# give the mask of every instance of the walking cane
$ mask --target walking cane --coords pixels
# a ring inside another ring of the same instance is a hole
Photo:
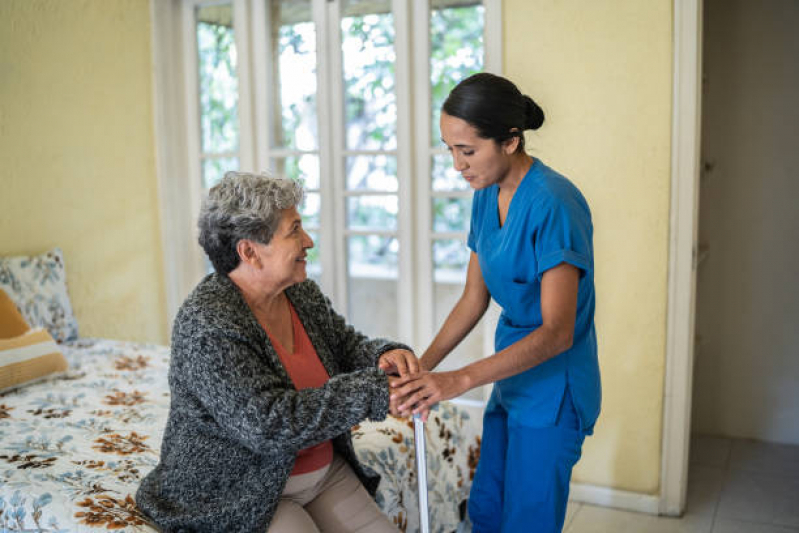
[[[428,497],[426,459],[424,424],[420,414],[413,415],[414,423],[414,432],[416,463],[418,483],[418,495],[419,513],[420,533],[429,533]]]

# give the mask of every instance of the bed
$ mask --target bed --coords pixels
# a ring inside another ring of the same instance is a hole
[[[135,533],[156,531],[135,505],[134,497],[140,481],[156,464],[169,407],[168,371],[170,350],[165,346],[101,339],[79,338],[60,342],[57,347],[66,360],[67,370],[0,394],[0,532],[93,532],[105,529]],[[454,404],[442,402],[426,424],[428,475],[431,532],[471,531],[464,512],[479,452],[479,421]],[[403,533],[419,531],[413,441],[413,424],[410,420],[391,417],[381,423],[367,422],[351,429],[359,458],[383,476],[376,496],[379,505]]]

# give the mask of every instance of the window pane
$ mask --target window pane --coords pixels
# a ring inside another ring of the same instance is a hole
[[[321,283],[321,275],[322,271],[319,254],[320,247],[319,234],[315,231],[309,231],[305,229],[314,242],[314,247],[308,250],[307,251],[307,262],[306,271],[309,277],[319,283]]]
[[[433,210],[433,230],[437,232],[468,231],[470,222],[472,199],[471,197],[459,197],[455,198],[433,198],[432,202]]]
[[[452,155],[447,154],[437,154],[432,156],[432,162],[431,166],[432,174],[432,187],[434,191],[464,191],[469,189],[469,184],[453,167]]]
[[[357,235],[348,237],[348,272],[350,277],[396,278],[397,274],[398,256],[399,245],[396,237],[391,236],[367,235]]]
[[[370,190],[378,192],[394,192],[398,191],[397,166],[397,159],[393,156],[377,155],[379,156],[363,156],[347,157],[345,172],[348,190]]]
[[[430,68],[431,90],[431,139],[434,146],[441,146],[439,127],[440,109],[452,88],[460,81],[472,74],[483,70],[484,58],[483,32],[484,28],[484,7],[478,2],[465,2],[461,0],[432,0],[431,5],[432,9],[430,17],[430,41],[431,49]]]
[[[322,200],[318,192],[305,193],[305,198],[300,206],[300,214],[302,217],[302,224],[305,229],[315,229],[319,227],[319,212]]]
[[[306,193],[304,200],[300,208],[300,212],[303,224],[306,228],[319,228],[320,224],[320,212],[321,198],[319,193]]]
[[[373,235],[353,236],[348,238],[348,316],[355,327],[367,335],[398,338],[397,282],[397,270],[398,242],[396,238]]]
[[[319,162],[319,156],[312,154],[307,154],[299,156],[291,156],[283,158],[272,158],[272,168],[277,175],[301,182],[306,190],[318,190],[320,187]]]
[[[236,151],[239,145],[238,100],[238,81],[236,71],[237,56],[234,38],[232,5],[227,4],[201,7],[196,9],[196,32],[198,51],[199,91],[201,134],[201,150],[206,153],[215,153]]]
[[[395,280],[373,278],[360,278],[356,280],[350,280],[348,286],[348,297],[349,307],[347,314],[350,323],[359,331],[371,337],[381,337],[395,339],[399,337],[397,300],[398,284]]]
[[[344,16],[341,21],[344,92],[346,147],[350,149],[394,149],[396,145],[396,124],[397,116],[394,73],[395,69],[394,23],[389,0],[378,1],[346,0],[342,3]]]
[[[232,158],[216,158],[204,160],[202,164],[202,185],[204,189],[209,189],[218,183],[223,177],[226,172],[231,171],[239,170],[239,161],[237,157]]]
[[[394,195],[370,195],[351,197],[347,198],[347,224],[349,229],[365,230],[396,230],[397,225],[398,197]]]
[[[465,238],[461,240],[457,239],[443,239],[433,241],[434,278],[436,282],[445,282],[462,284],[465,280],[470,255],[470,251],[465,242]]]
[[[277,86],[274,93],[277,100],[272,108],[281,111],[274,116],[275,121],[273,135],[274,142],[277,146],[305,150],[314,150],[318,148],[316,30],[312,21],[311,2],[307,0],[281,0],[272,4],[274,26],[271,33],[273,50],[277,51],[278,60],[274,63],[277,70],[273,76]]]

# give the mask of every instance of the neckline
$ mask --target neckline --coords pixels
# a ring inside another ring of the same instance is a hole
[[[299,352],[299,324],[301,323],[294,307],[290,299],[287,298],[290,314],[292,333],[293,350],[289,351],[280,342],[269,333],[268,329],[262,326],[263,329],[266,333],[270,341],[276,350],[290,356],[295,355]]]
[[[494,208],[494,223],[497,231],[503,231],[509,224],[515,211],[513,208],[525,182],[530,181],[528,178],[540,162],[538,158],[532,157],[533,161],[514,192],[508,206],[508,210],[505,219],[504,223],[500,223],[500,217],[498,201],[499,190],[500,190],[499,186],[495,184],[491,187],[493,188],[491,202]]]

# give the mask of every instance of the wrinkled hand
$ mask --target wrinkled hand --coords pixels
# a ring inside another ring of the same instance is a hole
[[[419,362],[414,353],[408,350],[402,349],[394,349],[386,352],[381,355],[378,361],[378,367],[387,374],[402,377],[418,373],[420,369]]]
[[[395,407],[401,416],[409,416],[413,414],[421,414],[424,421],[426,421],[431,408],[440,401],[447,400],[460,395],[469,389],[459,371],[441,372],[433,372],[423,371],[418,374],[398,377],[389,381],[391,390],[390,401]]]

